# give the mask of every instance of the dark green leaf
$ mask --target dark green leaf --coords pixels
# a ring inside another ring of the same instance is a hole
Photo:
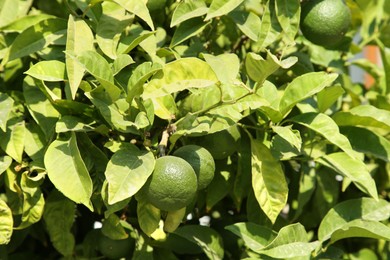
[[[75,245],[75,239],[71,231],[75,219],[76,209],[75,204],[60,193],[54,189],[50,194],[46,201],[44,212],[43,216],[50,239],[54,246],[59,252],[65,256],[72,256]]]

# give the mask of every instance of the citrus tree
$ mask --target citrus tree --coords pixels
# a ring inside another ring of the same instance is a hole
[[[327,259],[388,259],[390,255],[390,201],[390,0],[180,0],[0,0],[0,259],[11,259]],[[383,63],[376,64],[364,58],[355,58],[368,45],[376,46]],[[370,87],[351,77],[350,68],[355,66],[375,80]]]

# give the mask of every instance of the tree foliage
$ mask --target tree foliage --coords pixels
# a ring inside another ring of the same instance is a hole
[[[390,257],[389,195],[390,187],[390,1],[346,0],[353,22],[340,45],[326,49],[305,39],[299,29],[301,9],[300,0],[148,0],[136,1],[112,0],[0,0],[0,258],[77,259],[102,259],[95,239],[102,235],[114,240],[131,238],[132,252],[127,254],[129,259],[186,259],[190,257],[216,259],[317,259],[321,258],[386,259]],[[153,171],[156,158],[170,154],[183,145],[197,144],[211,134],[223,133],[234,127],[239,132],[228,145],[234,149],[228,155],[215,158],[216,168],[214,179],[205,190],[199,190],[193,202],[184,209],[172,212],[161,211],[148,202],[142,189]],[[383,67],[357,55],[369,45],[377,46]],[[373,77],[373,85],[366,86],[349,75],[354,66]]]

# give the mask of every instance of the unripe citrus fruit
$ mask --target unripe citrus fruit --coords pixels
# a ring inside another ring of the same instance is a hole
[[[351,13],[348,7],[343,0],[307,0],[302,6],[300,28],[303,34],[307,39],[315,44],[327,47],[333,47],[339,44],[348,30],[351,23]]]
[[[182,158],[174,156],[164,156],[157,159],[155,165],[155,169],[145,185],[145,193],[150,203],[161,210],[172,211],[185,207],[193,200],[197,190],[197,177],[194,170],[190,164]]]
[[[110,259],[119,259],[127,256],[131,256],[131,254],[133,251],[135,247],[135,241],[134,239],[130,237],[126,239],[116,240],[110,238],[102,234],[101,233],[98,239],[98,248],[102,255]]]
[[[197,175],[198,183],[198,190],[201,190],[207,187],[212,180],[214,176],[215,170],[215,163],[213,158],[210,152],[206,149],[200,146],[196,145],[185,145],[176,150],[172,155],[182,158],[188,162],[192,167]]]
[[[238,127],[235,125],[227,129],[222,131],[196,138],[197,140],[197,145],[202,146],[210,152],[214,159],[218,160],[220,159],[224,159],[233,154],[237,150],[238,146],[238,142],[240,138],[240,133]]]

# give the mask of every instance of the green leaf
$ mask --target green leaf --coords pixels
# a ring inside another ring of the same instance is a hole
[[[339,230],[342,231],[346,225],[355,220],[372,221],[376,222],[383,221],[387,220],[390,216],[390,203],[382,199],[377,200],[370,198],[364,198],[352,199],[342,202],[338,204],[327,213],[321,222],[318,231],[318,240],[323,241],[330,239],[334,233]]]
[[[37,222],[41,219],[44,209],[45,201],[42,193],[39,186],[42,183],[39,181],[35,181],[28,176],[28,172],[23,172],[21,179],[21,186],[23,193],[23,211],[21,220],[22,222],[14,229],[23,229],[28,227]]]
[[[338,76],[338,74],[328,74],[324,72],[311,72],[295,78],[290,84],[288,84],[280,101],[280,111],[285,117],[289,112],[296,104],[305,99],[310,97],[324,89],[325,87],[330,85]]]
[[[359,189],[373,197],[373,198],[378,199],[378,193],[374,179],[372,178],[368,169],[364,162],[360,160],[354,158],[343,152],[331,153],[333,154],[324,155],[317,159],[318,162],[332,169],[342,175],[350,179]]]
[[[323,113],[335,103],[342,95],[345,92],[343,87],[341,85],[337,84],[338,85],[330,86],[325,88],[317,94],[317,98],[318,108],[319,112]]]
[[[254,53],[248,53],[245,60],[245,67],[249,77],[260,84],[259,86],[261,86],[268,76],[272,74],[280,68],[289,68],[299,60],[295,57],[290,57],[286,59],[281,61],[274,55],[271,52],[267,51],[267,58],[265,59],[259,55]]]
[[[218,79],[221,83],[229,84],[236,82],[239,73],[240,65],[240,61],[237,55],[233,54],[229,54],[225,53],[227,54],[223,54],[216,56],[208,54],[202,54],[205,60],[210,66],[216,75]]]
[[[78,131],[82,132],[93,131],[95,128],[90,125],[93,123],[88,124],[84,123],[80,118],[72,116],[62,116],[57,122],[55,128],[56,133],[69,132],[69,131],[78,132]]]
[[[13,218],[11,209],[8,206],[5,201],[0,198],[0,213],[1,211],[0,218],[0,245],[8,244],[10,242],[13,231]]]
[[[282,29],[278,21],[275,9],[275,6],[274,1],[268,1],[265,7],[264,13],[263,13],[261,22],[261,26],[259,30],[259,35],[258,40],[255,44],[255,46],[258,46],[257,50],[259,51],[273,43],[276,42],[282,31]]]
[[[49,45],[55,43],[62,43],[65,37],[66,33],[67,24],[65,20],[58,18],[53,18],[51,19],[44,20],[28,28],[18,35],[12,44],[9,51],[8,55],[8,59],[4,59],[3,62],[9,61],[29,55],[42,50]]]
[[[302,141],[299,131],[291,129],[291,126],[287,126],[283,127],[279,126],[273,126],[272,129],[276,134],[272,140],[271,151],[273,155],[281,160],[285,160],[298,155],[301,153],[301,149]]]
[[[167,64],[163,67],[162,71],[154,75],[153,77],[145,87],[142,96],[144,99],[161,97],[180,91],[191,88],[205,88],[213,85],[219,80],[209,65],[205,62],[197,58],[183,58]]]
[[[171,24],[170,22],[170,27],[173,27],[179,24],[192,18],[202,16],[206,14],[208,10],[207,6],[206,5],[203,1],[190,1],[186,2],[180,2],[176,7],[172,15]]]
[[[258,252],[274,258],[284,259],[296,257],[310,256],[313,251],[320,245],[319,241],[312,242],[308,242],[308,235],[303,225],[297,223],[282,227],[279,232],[275,239],[263,249]]]
[[[209,227],[205,226],[195,225],[187,225],[179,227],[179,228],[173,233],[180,236],[200,246],[205,254],[210,259],[223,259],[224,254],[223,243],[222,238],[219,233]]]
[[[373,127],[380,128],[387,130],[390,130],[390,112],[384,109],[380,109],[375,107],[371,105],[359,105],[349,110],[348,112],[340,111],[334,114],[332,118],[339,126],[344,126],[348,125],[357,126]]]
[[[353,158],[358,158],[357,152],[353,150],[349,141],[344,135],[340,134],[339,129],[335,122],[331,118],[324,114],[320,113],[305,113],[291,118],[291,121],[305,126],[316,132],[321,135],[331,143],[337,146],[343,150],[348,155]]]
[[[114,84],[114,76],[110,66],[106,59],[95,51],[86,50],[76,57],[76,60],[79,61],[86,71],[87,71],[97,79],[106,90],[110,97],[114,101],[118,98],[122,90]]]
[[[19,1],[11,0],[1,0],[0,3],[0,27],[3,26],[7,25],[14,21],[17,17],[18,15]]]
[[[46,14],[33,14],[35,15],[30,15],[21,17],[6,25],[2,27],[0,25],[0,29],[5,32],[16,32],[20,33],[29,27],[38,23],[44,20],[50,19],[51,18],[55,18],[54,16]],[[18,1],[13,1],[16,2]]]
[[[271,241],[275,239],[276,235],[276,232],[264,226],[258,225],[254,223],[248,222],[239,222],[232,225],[227,226],[224,228],[232,232],[236,235],[242,238],[246,246],[255,252],[258,252],[267,246]]]
[[[214,177],[209,185],[208,185],[206,193],[206,210],[209,211],[219,202],[225,197],[226,197],[231,189],[233,183],[233,177],[231,164],[225,164],[227,165],[217,163],[215,172]]]
[[[65,140],[58,139],[52,142],[45,153],[44,162],[50,180],[58,190],[62,192],[65,196],[77,203],[81,203],[83,204],[92,211],[93,207],[90,201],[90,198],[92,194],[92,181],[88,171],[77,146],[75,133],[73,133]]]
[[[366,220],[356,219],[345,224],[342,228],[335,231],[332,235],[330,240],[330,244],[332,244],[339,240],[349,238],[356,237],[360,237],[384,240],[390,241],[390,228],[386,225],[380,222]]]
[[[167,212],[167,215],[164,221],[164,225],[163,228],[165,232],[173,233],[179,226],[182,222],[182,221],[186,214],[186,207],[184,207],[180,209],[175,211],[171,211]]]
[[[146,182],[148,178],[153,172],[155,160],[153,154],[147,151],[141,151],[135,146],[130,149],[130,147],[122,148],[113,155],[108,163],[105,175],[108,182],[108,203],[113,204],[130,197],[137,193]]]
[[[209,22],[205,23],[202,18],[192,18],[192,19],[182,22],[176,29],[171,41],[170,46],[172,48],[177,45],[202,32],[209,23]]]
[[[287,37],[289,42],[294,43],[294,39],[299,30],[300,16],[300,0],[276,0],[275,2],[276,12],[279,23]]]
[[[26,132],[25,122],[20,120],[14,117],[13,120],[9,120],[6,132],[0,131],[0,145],[1,149],[6,152],[6,154],[10,156],[15,160],[20,163],[22,162],[22,158],[24,149],[25,139],[25,130]]]
[[[84,20],[75,18],[71,14],[68,19],[67,30],[67,38],[65,52],[70,53],[75,56],[79,55],[85,51],[94,50],[94,37],[91,30],[88,25]],[[85,70],[83,66],[74,59],[67,54],[65,57],[66,68],[70,90],[71,95],[72,99],[74,99],[78,88],[84,75]]]
[[[112,2],[105,2],[102,6],[102,14],[99,19],[96,30],[96,41],[103,53],[112,59],[116,59],[117,55],[116,51],[118,43],[120,39],[121,34],[126,27],[132,22],[133,16],[128,14],[124,8]]]
[[[28,69],[25,73],[26,74],[37,79],[50,82],[63,81],[66,79],[65,64],[65,63],[59,61],[53,60],[49,60],[51,61],[41,61],[35,64]]]
[[[127,99],[126,99],[130,104],[133,99],[134,98],[141,95],[143,91],[143,86],[146,81],[154,74],[162,69],[162,67],[159,63],[144,62],[138,66],[133,70],[131,75],[128,81],[127,88]]]
[[[9,115],[12,110],[14,102],[14,100],[9,96],[5,93],[1,93],[0,91],[0,129],[4,131],[5,132],[6,130],[7,122]]]
[[[31,115],[35,121],[40,127],[44,133],[47,139],[51,137],[54,132],[55,125],[60,115],[53,105],[41,90],[36,86],[34,80],[28,76],[24,78],[23,85],[23,93],[26,105]]]
[[[144,1],[136,1],[118,0],[114,0],[112,1],[120,5],[128,11],[134,14],[144,21],[145,21],[148,26],[153,30],[154,30],[153,20],[152,19],[150,15],[146,5]]]
[[[101,230],[102,234],[103,234],[111,239],[116,240],[124,239],[128,238],[128,235],[123,227],[120,222],[121,222],[120,218],[115,214],[111,214],[106,218],[104,219],[103,224]]]
[[[148,31],[145,30],[140,26],[136,24],[133,24],[127,32],[123,35],[118,44],[117,53],[125,54],[128,53],[146,39],[155,33]]]
[[[390,53],[389,48],[386,47],[382,44],[378,44],[379,50],[381,55],[381,59],[383,66],[384,70],[383,70],[385,75],[384,78],[383,89],[384,89],[383,93],[388,94],[390,93],[390,72],[389,74],[390,66]],[[390,8],[390,6],[387,1],[387,8]],[[390,28],[388,24],[386,28]],[[384,44],[387,46],[389,45]]]
[[[390,141],[384,137],[366,128],[363,128],[351,126],[344,126],[340,128],[341,133],[346,136],[349,140],[354,150],[367,154],[368,154],[381,159],[387,162],[390,162]]]
[[[161,217],[160,210],[149,203],[143,200],[138,200],[137,209],[138,222],[142,231],[149,236],[159,227],[160,217]]]
[[[240,5],[245,0],[213,0],[210,6],[206,16],[205,21],[209,20],[215,17],[226,15]]]
[[[254,41],[257,41],[259,36],[261,24],[261,20],[259,16],[252,12],[242,11],[236,10],[238,11],[233,11],[228,14],[228,17],[230,17],[241,31],[249,38]]]
[[[26,123],[25,142],[24,152],[38,165],[39,165],[43,167],[43,163],[44,153],[47,145],[47,141],[46,137],[44,133],[38,125],[38,124],[32,121],[27,124]]]
[[[0,175],[5,171],[7,170],[5,169],[8,169],[12,162],[12,158],[9,156],[8,156],[4,155],[6,156],[1,156],[0,159]]]
[[[104,214],[106,218],[112,214],[125,208],[129,203],[131,199],[131,197],[119,202],[113,204],[109,204],[108,201],[108,184],[107,180],[105,180],[102,185],[101,194],[104,204],[106,207]]]
[[[130,55],[126,54],[119,54],[114,61],[113,65],[112,66],[113,74],[115,75],[117,74],[123,69],[134,62]]]
[[[281,164],[273,157],[271,151],[259,140],[251,139],[252,161],[252,185],[255,196],[261,208],[272,222],[274,223],[279,214],[286,204],[288,195],[288,185]]]
[[[43,217],[51,241],[56,250],[65,256],[71,256],[73,253],[75,245],[75,239],[71,231],[75,219],[76,209],[75,204],[69,200],[56,190],[53,190],[49,195],[46,201]]]
[[[109,95],[110,95],[104,88],[98,87],[92,91],[85,94],[99,110],[101,114],[108,123],[115,129],[121,132],[128,133],[133,133],[138,134],[137,126],[130,117],[127,111],[130,109],[129,104],[124,98],[117,99],[114,103]]]

